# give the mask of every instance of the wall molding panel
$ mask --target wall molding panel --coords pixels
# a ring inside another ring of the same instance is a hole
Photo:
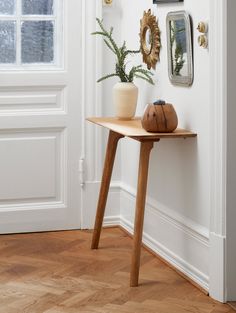
[[[64,155],[66,137],[64,128],[49,128],[45,129],[29,129],[19,130],[15,129],[0,131],[1,170],[1,174],[0,209],[8,205],[22,205],[26,203],[40,203],[65,201],[64,187],[65,175],[65,169],[67,165]],[[44,150],[44,154],[39,158],[40,152]]]
[[[210,58],[210,69],[211,73],[210,90],[211,103],[215,103],[211,108],[211,118],[210,122],[211,128],[211,144],[210,148],[211,154],[211,167],[210,171],[211,183],[211,209],[210,240],[210,291],[210,296],[218,301],[225,302],[226,300],[225,256],[226,224],[226,187],[227,157],[226,153],[227,133],[227,47],[227,1],[221,0],[210,1],[210,36],[209,40],[210,44],[209,48]],[[215,259],[216,255],[218,259]]]
[[[27,86],[23,87],[15,87],[1,88],[0,103],[0,116],[5,115],[15,115],[19,116],[19,114],[36,114],[65,113],[65,86],[58,86],[32,87]]]

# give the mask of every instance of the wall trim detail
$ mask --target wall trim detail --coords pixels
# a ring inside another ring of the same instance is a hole
[[[99,181],[87,181],[83,189],[83,205],[82,216],[81,221],[82,229],[92,229],[94,225],[95,216],[96,214],[97,202],[99,194],[99,190],[101,182]],[[120,224],[120,209],[120,188],[118,183],[114,182],[115,183],[111,183],[108,198],[104,220],[104,226],[116,226]]]
[[[225,258],[226,224],[226,186],[227,158],[226,154],[227,144],[227,1],[223,0],[210,1],[210,42],[209,46],[210,58],[210,73],[211,71],[210,101],[215,104],[211,108],[212,112],[210,121],[211,127],[211,145],[210,149],[211,153],[211,166],[210,170],[211,184],[211,198],[210,251],[210,296],[219,301],[226,302],[226,282],[224,277],[226,263],[224,262]]]
[[[226,237],[224,236],[219,235],[215,233],[211,232],[210,235],[210,241],[211,245],[210,252],[210,287],[209,285],[210,296],[217,300],[221,302],[226,302],[226,297],[225,282],[226,278],[225,267],[225,257],[226,241]]]
[[[89,116],[100,116],[102,111],[102,86],[96,83],[96,79],[91,79],[91,77],[100,77],[100,73],[102,72],[102,41],[97,37],[89,36],[96,28],[96,17],[102,18],[102,1],[96,1],[96,3],[91,0],[82,0],[82,19],[81,23],[82,31],[82,48],[82,94],[81,101],[82,111],[81,122],[81,153],[79,157],[83,164],[83,168],[79,171],[78,171],[81,178],[81,229],[91,228],[94,219],[92,214],[95,204],[92,195],[96,198],[96,193],[89,194],[90,190],[92,192],[95,190],[88,184],[84,181],[94,182],[101,178],[100,177],[102,158],[102,134],[100,129],[86,123],[85,119]]]
[[[211,232],[214,232],[223,236],[225,235],[226,219],[226,162],[227,122],[227,42],[227,30],[226,26],[227,16],[227,2],[222,0],[211,1],[211,23],[210,42],[211,46],[210,49],[211,84],[210,95],[211,93],[211,101],[215,105],[210,109],[212,110],[211,129],[211,178]]]
[[[184,232],[189,234],[190,236],[194,237],[198,240],[203,242],[204,244],[208,244],[209,237],[209,233],[208,229],[181,215],[168,208],[159,202],[158,202],[152,198],[147,196],[146,205],[146,206],[155,211],[169,222],[173,224]],[[124,183],[120,183],[120,187],[121,191],[127,193],[132,197],[136,198],[136,190],[133,188]]]
[[[86,160],[86,165],[88,170],[86,180],[96,180],[100,178],[101,165],[102,161],[102,134],[101,129],[96,128],[91,125],[88,125],[85,120],[87,116],[100,116],[102,113],[102,86],[96,83],[96,79],[91,79],[91,77],[95,78],[101,76],[102,68],[102,42],[100,38],[89,35],[97,29],[96,17],[102,18],[102,1],[96,1],[96,2],[89,0],[82,0],[82,57],[82,94],[81,101],[82,111],[81,122],[82,144],[82,149],[80,159]]]
[[[196,268],[187,262],[171,251],[163,245],[146,233],[144,231],[143,238],[143,243],[155,253],[165,260],[175,268],[191,279],[191,280],[195,282],[205,290],[208,291],[209,289],[209,280],[208,276],[201,272]],[[133,234],[133,232],[134,228],[132,223],[125,219],[121,217],[120,220],[120,226],[125,229],[125,230],[131,234]]]
[[[116,215],[118,216],[108,216],[104,217],[103,227],[112,227],[121,226],[121,219],[120,215]]]

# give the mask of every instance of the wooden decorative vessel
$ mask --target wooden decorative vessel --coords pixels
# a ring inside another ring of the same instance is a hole
[[[143,116],[141,122],[142,122],[142,126],[145,130],[149,132],[162,133],[168,133],[172,132],[177,128],[178,124],[178,120],[176,112],[172,104],[165,103],[164,101],[157,101],[156,103],[152,104],[148,104],[146,108]]]

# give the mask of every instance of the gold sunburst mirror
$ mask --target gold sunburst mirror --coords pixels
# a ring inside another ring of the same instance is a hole
[[[158,24],[157,19],[151,12],[151,8],[146,12],[145,10],[143,17],[140,22],[141,26],[140,33],[141,51],[143,56],[143,62],[147,64],[148,69],[150,70],[151,68],[156,69],[156,65],[159,60],[160,49],[161,47],[160,36],[160,32]]]

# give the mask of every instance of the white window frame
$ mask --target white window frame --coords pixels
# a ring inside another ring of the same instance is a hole
[[[15,70],[22,71],[26,70],[28,71],[59,70],[64,68],[64,61],[63,63],[64,55],[64,43],[63,45],[64,37],[64,18],[63,14],[64,4],[64,0],[54,0],[54,6],[53,15],[22,15],[22,0],[15,0],[16,6],[14,15],[0,15],[0,21],[16,21],[16,61],[14,64],[8,63],[0,63],[0,71],[9,70]],[[52,21],[54,24],[54,63],[21,63],[21,23],[25,21]]]

